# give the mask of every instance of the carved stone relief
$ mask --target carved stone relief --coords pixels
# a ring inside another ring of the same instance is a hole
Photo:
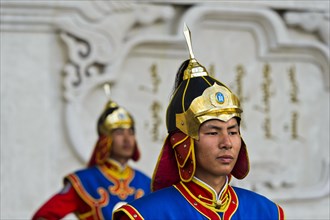
[[[330,21],[330,17],[329,13],[313,12],[287,12],[284,16],[286,22],[289,26],[298,27],[302,28],[303,30],[308,32],[311,33],[317,33],[320,39],[328,45],[330,46],[330,33],[329,29]]]
[[[321,123],[330,116],[326,114],[329,108],[325,103],[317,102],[315,94],[322,99],[329,97],[329,52],[322,44],[297,42],[288,38],[285,27],[281,19],[271,11],[263,9],[246,9],[230,7],[205,7],[199,6],[188,10],[179,23],[187,22],[193,34],[193,42],[197,59],[206,66],[213,66],[216,77],[243,95],[244,125],[243,134],[247,142],[251,156],[251,166],[253,171],[248,177],[244,185],[279,200],[318,198],[329,194],[329,161],[325,153],[329,152],[328,145],[329,141],[325,132],[329,130],[328,124]],[[120,98],[122,104],[134,112],[137,118],[141,139],[144,146],[159,145],[158,150],[166,133],[161,117],[165,115],[170,92],[168,85],[172,85],[175,73],[181,61],[187,58],[187,52],[184,46],[180,25],[176,36],[162,36],[138,37],[123,44],[123,50],[113,62],[102,62],[109,76],[88,82],[88,86],[79,86],[79,96],[70,91],[65,97],[77,97],[90,92],[106,80],[115,80],[113,96]],[[81,126],[77,118],[80,103],[69,99],[67,111],[68,128],[75,132],[70,134],[77,152],[82,152],[83,138],[77,132]],[[79,50],[80,38],[89,43],[88,38],[79,35],[79,31],[73,34],[68,30],[66,35],[62,35],[64,40],[70,45],[68,36],[74,35],[76,44],[68,50],[77,52],[69,56],[74,58]],[[149,155],[155,159],[158,152],[154,149]],[[311,117],[316,110],[323,118]],[[76,61],[78,66],[86,68],[83,61]],[[316,178],[305,178],[312,175]],[[130,88],[123,92],[122,88]],[[241,185],[244,183],[236,182],[235,184]],[[81,142],[74,142],[80,138]]]
[[[234,184],[243,185],[278,200],[312,199],[329,196],[329,123],[329,103],[323,101],[329,99],[329,48],[320,43],[295,41],[289,38],[283,20],[275,13],[265,8],[217,7],[198,6],[188,9],[178,22],[179,26],[174,35],[165,31],[161,34],[150,27],[160,21],[174,19],[174,12],[172,7],[162,5],[140,4],[112,1],[86,1],[77,5],[74,1],[49,1],[42,3],[21,3],[30,7],[34,5],[40,9],[26,11],[20,8],[15,8],[15,2],[7,3],[8,10],[17,13],[16,19],[27,26],[31,23],[29,31],[58,31],[61,39],[65,44],[68,61],[63,68],[64,99],[66,105],[64,121],[72,147],[82,162],[87,162],[96,139],[95,122],[106,100],[102,90],[102,84],[109,81],[112,85],[112,96],[115,101],[132,111],[137,123],[137,133],[140,145],[144,148],[140,166],[151,173],[159,151],[167,134],[165,126],[165,114],[171,91],[175,74],[181,63],[189,57],[182,33],[183,22],[187,23],[192,33],[193,48],[197,59],[217,78],[226,84],[240,96],[244,111],[243,115],[242,134],[247,144],[251,161],[251,173],[243,183],[234,180]],[[329,23],[327,14],[289,12],[284,17],[288,25],[299,26],[307,31],[316,31],[322,40],[329,45],[329,28],[323,28]],[[11,19],[5,15],[2,30],[7,28],[6,19]],[[22,11],[29,14],[29,19],[22,18]],[[147,35],[143,32],[144,28],[152,32]],[[23,25],[14,28],[21,30]],[[315,19],[321,22],[310,22]]]

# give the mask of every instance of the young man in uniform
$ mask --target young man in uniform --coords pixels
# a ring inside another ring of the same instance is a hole
[[[64,178],[64,188],[58,193],[48,200],[34,215],[32,219],[37,220],[45,219],[50,220],[60,219],[70,213],[74,213],[79,219],[92,220],[111,219],[113,210],[125,203],[132,201],[145,195],[150,193],[150,178],[141,172],[128,166],[127,162],[131,159],[137,161],[140,156],[135,136],[134,125],[134,121],[130,113],[110,100],[106,105],[98,121],[97,128],[99,137],[88,165],[88,168],[72,173]]]
[[[177,219],[220,219],[224,220],[229,219],[284,219],[284,214],[282,208],[265,197],[248,190],[231,186],[230,181],[233,176],[238,179],[242,179],[249,173],[249,163],[247,149],[240,133],[240,123],[242,110],[238,98],[222,83],[208,75],[206,69],[196,61],[192,51],[189,30],[186,26],[185,34],[190,54],[190,60],[185,61],[179,69],[176,80],[175,91],[167,110],[167,127],[169,135],[165,141],[154,172],[152,183],[152,188],[154,192],[145,197],[123,206],[114,212],[114,219],[162,219],[166,220]]]

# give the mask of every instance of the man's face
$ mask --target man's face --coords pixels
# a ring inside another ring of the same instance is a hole
[[[120,162],[127,162],[127,160],[131,158],[134,152],[135,140],[135,135],[133,129],[129,128],[130,129],[123,128],[119,128],[112,131],[112,137],[113,141],[111,149],[111,158],[112,158]]]
[[[199,133],[199,140],[195,141],[196,163],[196,171],[195,175],[200,178],[215,178],[221,176],[225,176],[230,174],[237,160],[241,145],[241,139],[239,131],[239,126],[236,119],[234,117],[226,122],[218,120],[210,120],[205,122],[200,126]]]

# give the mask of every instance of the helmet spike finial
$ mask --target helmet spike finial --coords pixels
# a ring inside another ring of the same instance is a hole
[[[111,94],[111,90],[110,83],[105,83],[103,86],[105,94],[108,99],[109,100],[110,100]]]
[[[118,104],[116,102],[112,101],[111,96],[111,87],[109,82],[106,82],[103,86],[104,91],[105,95],[107,98],[107,103],[105,107],[105,109],[118,107]]]
[[[186,24],[185,22],[184,24],[184,28],[183,30],[187,45],[189,50],[190,58],[190,59],[194,59],[195,58],[193,52],[192,48],[191,33],[187,25]]]
[[[204,76],[208,75],[208,74],[204,66],[201,65],[195,58],[194,54],[193,54],[191,37],[191,33],[189,29],[186,24],[185,22],[183,31],[186,41],[189,51],[190,56],[190,60],[188,65],[186,69],[184,70],[183,79],[184,80],[191,78]]]

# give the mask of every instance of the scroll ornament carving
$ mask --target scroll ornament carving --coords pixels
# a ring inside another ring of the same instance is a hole
[[[329,28],[330,22],[330,15],[329,13],[307,12],[287,12],[284,16],[284,18],[286,22],[289,26],[295,26],[299,27],[308,32],[315,32],[319,34],[320,39],[328,45],[330,46],[330,32]]]
[[[108,73],[113,72],[113,64],[119,62],[121,50],[129,39],[129,34],[135,24],[139,24],[143,26],[148,26],[159,20],[165,20],[169,19],[174,15],[172,7],[168,6],[160,6],[140,4],[108,2],[95,1],[94,3],[103,15],[96,20],[87,18],[89,16],[71,16],[70,19],[66,18],[58,18],[57,25],[60,31],[60,37],[67,46],[68,56],[68,62],[64,67],[64,89],[65,87],[64,98],[68,101],[74,99],[78,94],[82,94],[84,90],[92,85],[96,85],[105,80],[111,80],[115,78],[114,76],[109,76]]]
[[[172,7],[166,6],[113,2],[98,1],[88,2],[93,5],[94,16],[91,17],[86,8],[80,10],[76,16],[62,17],[58,18],[56,23],[60,32],[60,36],[67,47],[68,62],[63,67],[64,76],[63,80],[64,86],[64,98],[66,102],[65,118],[68,134],[71,144],[80,160],[85,163],[89,156],[88,154],[90,146],[86,142],[86,136],[91,135],[90,132],[84,133],[83,129],[86,122],[82,121],[80,116],[84,114],[84,99],[102,84],[106,82],[114,83],[118,78],[117,74],[120,72],[117,68],[122,61],[125,54],[124,49],[129,43],[131,39],[130,33],[134,32],[134,37],[138,37],[139,33],[135,33],[133,29],[134,25],[139,24],[140,29],[153,24],[154,22],[169,19],[174,15]],[[97,17],[95,11],[100,11]]]

